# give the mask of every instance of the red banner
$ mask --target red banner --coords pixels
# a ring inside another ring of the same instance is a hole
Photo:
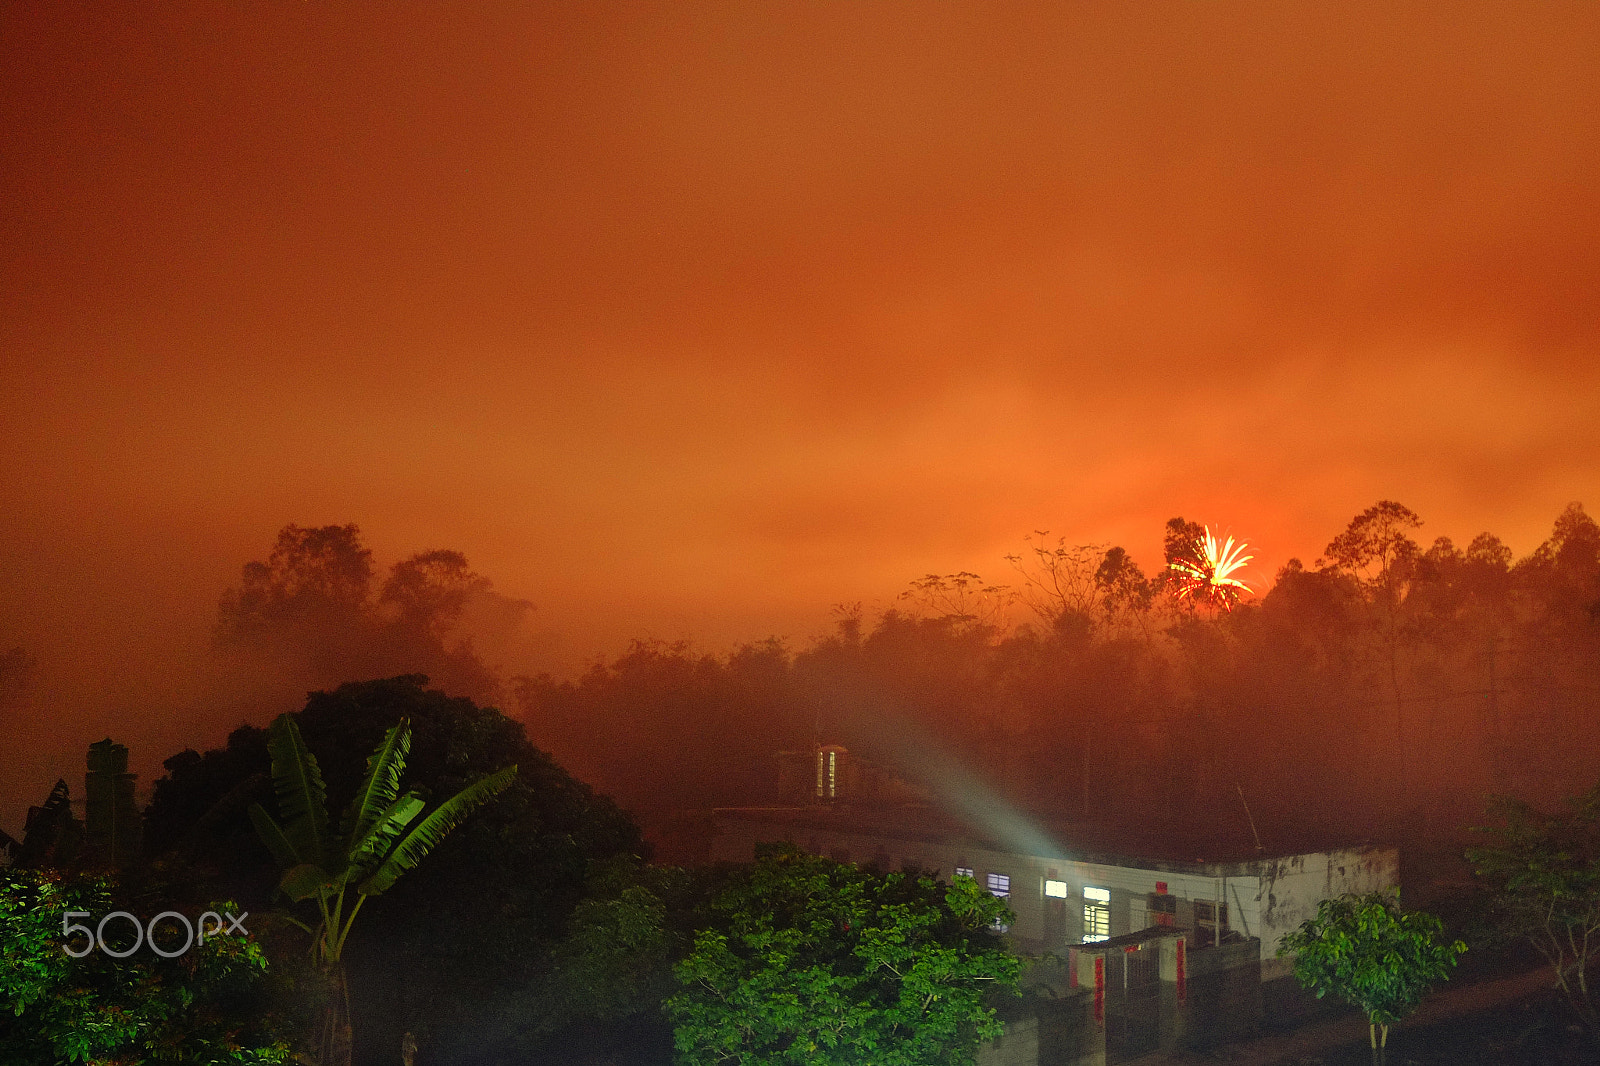
[[[1104,1025],[1104,990],[1105,986],[1104,957],[1096,954],[1094,961],[1094,972],[1095,980],[1093,1009],[1095,1022],[1099,1025]]]
[[[1186,939],[1180,936],[1176,942],[1176,987],[1178,1000],[1181,1004],[1186,1001]]]

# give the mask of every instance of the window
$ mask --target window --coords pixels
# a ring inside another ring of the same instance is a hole
[[[816,797],[832,799],[837,797],[837,751],[829,750],[819,750],[817,754],[817,770]]]
[[[990,872],[986,876],[986,886],[989,892],[998,898],[1009,903],[1010,887],[1010,880],[1009,875]],[[1009,931],[1010,926],[997,919],[992,927],[999,932],[1004,933]]]
[[[1147,910],[1151,925],[1169,927],[1175,925],[1176,909],[1176,897],[1158,892],[1150,895],[1147,901]]]
[[[1045,897],[1064,898],[1067,896],[1067,884],[1063,881],[1046,879],[1044,883],[1044,893]]]
[[[1196,900],[1193,905],[1196,930],[1196,947],[1212,946],[1220,943],[1228,928],[1228,907],[1226,903],[1218,904],[1212,901]]]
[[[1109,910],[1109,890],[1101,888],[1086,886],[1083,890],[1083,935],[1082,942],[1089,943],[1108,939],[1110,927]]]
[[[957,865],[954,872],[955,876],[973,878],[974,876],[974,871],[972,868]]]

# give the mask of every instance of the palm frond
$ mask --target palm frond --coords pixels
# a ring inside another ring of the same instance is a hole
[[[259,803],[252,803],[249,808],[249,815],[259,837],[272,854],[275,861],[280,867],[286,869],[300,864],[303,860],[278,824]]]
[[[366,872],[387,854],[393,842],[421,811],[426,804],[414,793],[407,792],[374,818],[365,836],[350,845],[346,877]]]
[[[308,749],[294,720],[289,714],[282,714],[273,723],[268,743],[277,802],[285,833],[302,861],[323,862],[328,854],[328,823],[325,786],[315,757]]]
[[[408,719],[402,718],[385,736],[368,760],[365,776],[346,810],[341,826],[341,836],[352,851],[355,843],[366,836],[381,812],[396,801],[410,746],[410,728]]]
[[[514,765],[477,780],[443,803],[414,828],[406,836],[374,873],[356,888],[362,895],[376,895],[386,890],[404,872],[415,867],[450,831],[473,811],[510,785],[518,769]]]

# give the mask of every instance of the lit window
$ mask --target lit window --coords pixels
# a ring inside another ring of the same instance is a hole
[[[1010,893],[1010,879],[1008,875],[995,873],[988,873],[986,879],[988,890],[994,895],[1001,898],[1008,898]]]
[[[961,877],[974,878],[974,870],[968,867],[956,866],[954,872],[956,877]]]
[[[832,799],[837,797],[837,752],[830,750],[819,750],[817,754],[817,768],[816,797]]]
[[[1110,927],[1109,912],[1109,890],[1086,886],[1083,890],[1083,943],[1089,943],[1108,939]]]
[[[1044,893],[1045,897],[1064,898],[1067,896],[1067,882],[1047,879],[1044,883]]]

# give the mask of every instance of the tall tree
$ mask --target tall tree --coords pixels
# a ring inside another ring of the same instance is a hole
[[[434,550],[417,553],[393,565],[380,591],[374,591],[375,566],[356,525],[307,527],[290,524],[282,529],[267,561],[244,566],[239,586],[226,592],[219,609],[216,639],[222,649],[243,654],[256,667],[268,666],[287,671],[293,689],[330,686],[361,678],[422,671],[453,693],[485,701],[498,696],[500,679],[478,656],[459,628],[464,612],[473,598],[492,595],[489,580],[473,572],[460,551]]]
[[[1406,588],[1421,550],[1408,533],[1420,527],[1423,521],[1407,507],[1385,499],[1362,512],[1324,549],[1329,565],[1362,578],[1385,623],[1384,648],[1391,693],[1394,704],[1398,782],[1403,788],[1406,774],[1406,748],[1403,695],[1399,670],[1400,616]]]

